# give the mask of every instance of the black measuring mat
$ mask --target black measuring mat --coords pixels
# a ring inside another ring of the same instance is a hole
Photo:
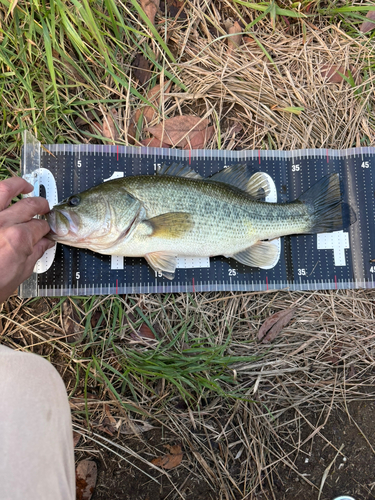
[[[40,166],[33,174],[40,177],[38,186],[48,183],[46,190],[49,201],[49,193],[55,189],[59,201],[73,194],[81,192],[110,178],[143,174],[154,175],[159,165],[181,162],[206,177],[230,165],[241,163],[247,164],[249,175],[261,171],[271,176],[278,202],[293,201],[325,175],[337,172],[342,183],[345,202],[350,203],[356,214],[358,221],[347,230],[319,235],[288,236],[281,239],[279,261],[270,269],[249,268],[232,259],[219,256],[208,259],[180,259],[180,265],[172,281],[157,275],[142,258],[113,257],[58,244],[48,269],[32,274],[33,288],[20,287],[21,296],[56,296],[74,295],[219,291],[257,291],[279,289],[306,290],[358,288],[373,288],[375,271],[375,229],[374,224],[375,202],[375,148],[354,148],[349,150],[247,151],[203,150],[184,151],[169,149],[90,145],[45,145],[40,150]],[[26,165],[23,172],[29,181],[31,170]]]

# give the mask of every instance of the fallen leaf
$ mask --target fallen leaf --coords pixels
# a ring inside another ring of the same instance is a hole
[[[102,132],[102,128],[98,122],[94,121],[93,120],[90,124],[91,129],[93,134],[97,134],[98,132],[101,136]]]
[[[116,429],[115,425],[111,424],[109,417],[105,417],[102,421],[94,420],[90,424],[97,429],[97,430],[105,433],[111,436],[111,437],[115,435]]]
[[[332,347],[330,351],[331,352],[324,352],[320,358],[321,361],[335,365],[337,365],[340,361],[342,359],[343,345],[344,344],[340,343],[339,344]]]
[[[115,418],[113,417],[111,413],[108,405],[106,403],[104,406],[106,414],[109,420],[112,425],[116,426],[117,423]]]
[[[150,138],[148,138],[141,141],[142,145],[148,147],[166,148],[170,148],[170,145],[162,142],[158,139],[154,137]]]
[[[73,442],[74,448],[77,446],[81,438],[81,434],[77,433],[79,432],[73,431]]]
[[[117,112],[114,110],[112,110],[112,113],[107,113],[103,115],[103,122],[102,133],[103,137],[110,139],[114,142],[118,140],[119,136],[118,132],[116,128],[113,116],[117,117]]]
[[[236,134],[240,133],[243,129],[243,126],[239,123],[235,124],[232,130],[232,133]]]
[[[161,93],[161,84],[156,85],[152,88],[151,88],[147,94],[147,98],[156,108],[163,107],[165,103],[165,95],[168,94],[170,88],[171,82],[169,81],[163,85],[164,89]],[[152,106],[146,106],[143,110],[143,115],[144,119],[148,122],[152,121],[156,114],[155,108]]]
[[[142,323],[138,331],[136,332],[132,331],[130,334],[131,338],[136,341],[141,342],[145,345],[151,346],[155,346],[155,343],[156,339],[154,334],[150,328],[144,323]]]
[[[321,68],[321,74],[323,78],[327,78],[327,82],[330,83],[341,83],[343,80],[343,76],[342,78],[341,74],[347,76],[345,77],[349,77],[349,71],[344,68],[343,66],[335,65],[329,66],[331,65],[322,65]]]
[[[142,86],[143,85],[150,79],[151,75],[151,71],[150,66],[148,61],[141,53],[137,53],[135,59],[134,59],[132,64],[134,68],[133,72],[135,77],[139,80]]]
[[[228,30],[228,34],[231,35],[228,39],[228,46],[230,50],[232,50],[236,48],[240,45],[242,37],[242,29],[239,23],[237,21],[233,23],[233,24]]]
[[[186,19],[187,19],[187,15],[184,9],[184,5],[185,5],[184,1],[180,0],[166,0],[166,2],[161,0],[160,5],[160,10],[164,13],[166,8],[167,12],[167,15],[181,20]]]
[[[127,143],[131,145],[133,145],[137,142],[136,138],[137,134],[137,127],[135,121],[134,123],[134,118],[131,118],[128,125],[127,132]]]
[[[97,325],[102,315],[102,311],[99,309],[95,309],[91,316],[90,323],[92,328],[95,328]]]
[[[139,335],[143,338],[151,339],[155,339],[155,336],[151,329],[144,323],[142,323],[139,329]]]
[[[366,14],[366,18],[370,19],[368,20],[370,21],[365,21],[361,24],[360,29],[360,30],[362,33],[366,33],[374,29],[375,27],[375,11],[371,10]]]
[[[90,500],[93,494],[96,485],[97,475],[97,466],[95,462],[90,460],[82,460],[77,464],[76,473],[76,500]]]
[[[151,22],[151,23],[155,25],[155,17],[158,10],[160,4],[160,0],[140,0],[140,3],[142,8],[147,16]]]
[[[188,142],[188,138],[193,131],[200,131],[206,129],[209,123],[207,119],[202,119],[196,116],[185,115],[170,118],[161,123],[156,126],[146,128],[147,131],[163,142],[175,146],[184,147]]]
[[[257,339],[263,343],[267,343],[272,341],[291,320],[295,313],[296,308],[290,308],[285,310],[278,312],[274,314],[270,317],[265,320],[258,332]]]
[[[171,469],[177,467],[181,462],[183,457],[183,453],[180,445],[175,445],[173,446],[167,445],[164,446],[169,449],[170,453],[156,458],[151,461],[154,465],[161,467],[165,469]]]
[[[69,299],[67,299],[62,303],[61,317],[61,321],[62,327],[68,343],[74,343],[79,341],[82,337],[83,333],[83,329],[80,323],[80,318],[75,308]]]
[[[121,425],[120,429],[120,433],[123,434],[128,435],[133,434],[138,434],[146,432],[154,428],[156,428],[150,424],[146,422],[136,423],[130,422],[126,422]]]
[[[89,112],[85,113],[85,118],[79,117],[78,117],[75,119],[75,123],[77,127],[89,124],[93,119],[94,121],[94,115],[91,111],[87,111]]]
[[[194,149],[203,149],[208,141],[211,139],[214,134],[214,126],[210,126],[203,130],[199,131],[194,131],[189,135],[188,139],[188,143],[184,147],[185,150]]]
[[[246,36],[245,37],[244,35],[243,40],[246,45],[254,45],[254,47],[258,45],[256,44],[255,40],[252,37]]]

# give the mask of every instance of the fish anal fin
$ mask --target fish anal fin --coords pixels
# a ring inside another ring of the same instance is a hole
[[[268,179],[262,172],[258,172],[249,177],[248,169],[246,164],[237,164],[228,167],[212,175],[209,179],[217,182],[221,182],[235,187],[245,192],[252,197],[256,199],[261,199],[265,197],[269,194],[270,190]]]
[[[262,267],[269,266],[276,263],[279,255],[279,251],[278,247],[271,242],[265,241],[259,241],[250,247],[242,251],[232,255],[232,258],[243,264],[247,266],[254,267]]]
[[[162,274],[166,278],[171,280],[174,278],[177,261],[177,256],[166,252],[155,252],[144,255],[147,261],[154,271]]]
[[[175,162],[170,165],[164,164],[157,170],[156,175],[165,175],[181,177],[200,179],[202,179],[202,176],[187,166],[181,163],[177,163]]]
[[[181,237],[193,227],[193,223],[191,214],[186,212],[170,212],[152,218],[145,221],[152,229],[151,237],[157,237],[169,239],[172,239]]]

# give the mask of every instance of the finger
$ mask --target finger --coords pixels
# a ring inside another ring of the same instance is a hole
[[[1,211],[8,207],[12,199],[20,194],[25,194],[30,192],[33,190],[33,186],[23,179],[19,177],[14,177],[0,182],[0,211]]]
[[[52,247],[56,244],[45,238],[42,238],[34,247],[32,254],[27,258],[24,268],[25,272],[24,273],[23,281],[29,277],[30,277],[33,271],[34,267],[36,263],[44,254],[49,248],[54,248]]]
[[[18,227],[23,230],[24,233],[28,233],[31,237],[31,241],[33,246],[34,246],[45,236],[49,233],[50,227],[47,221],[43,220],[36,219],[32,219],[29,221],[19,225]]]
[[[0,218],[5,217],[5,224],[9,225],[26,222],[32,219],[36,215],[44,215],[50,211],[49,204],[47,200],[41,197],[32,197],[28,198],[25,198],[21,200],[9,207],[0,214]]]

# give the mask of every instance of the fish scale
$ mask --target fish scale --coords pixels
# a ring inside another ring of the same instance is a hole
[[[374,287],[375,261],[374,193],[375,148],[355,148],[348,150],[250,151],[218,151],[210,150],[186,151],[114,146],[74,145],[47,145],[40,152],[39,166],[32,162],[22,162],[22,174],[29,179],[35,174],[39,184],[46,184],[47,197],[51,198],[55,188],[59,201],[77,191],[77,183],[84,189],[100,183],[114,175],[152,175],[160,165],[177,161],[188,165],[201,174],[210,175],[229,165],[247,163],[249,177],[260,171],[270,175],[278,202],[293,201],[323,176],[337,171],[343,184],[345,201],[352,205],[357,215],[357,223],[351,226],[347,233],[289,236],[280,239],[280,258],[270,269],[251,269],[233,260],[221,256],[208,259],[182,259],[177,270],[174,281],[170,281],[152,272],[144,259],[103,256],[90,251],[58,245],[47,264],[39,263],[39,267],[29,280],[20,287],[21,296],[49,296],[130,293],[209,291],[256,291],[276,289],[309,290]],[[28,157],[32,143],[26,138],[22,157]],[[46,182],[46,171],[50,174]]]

